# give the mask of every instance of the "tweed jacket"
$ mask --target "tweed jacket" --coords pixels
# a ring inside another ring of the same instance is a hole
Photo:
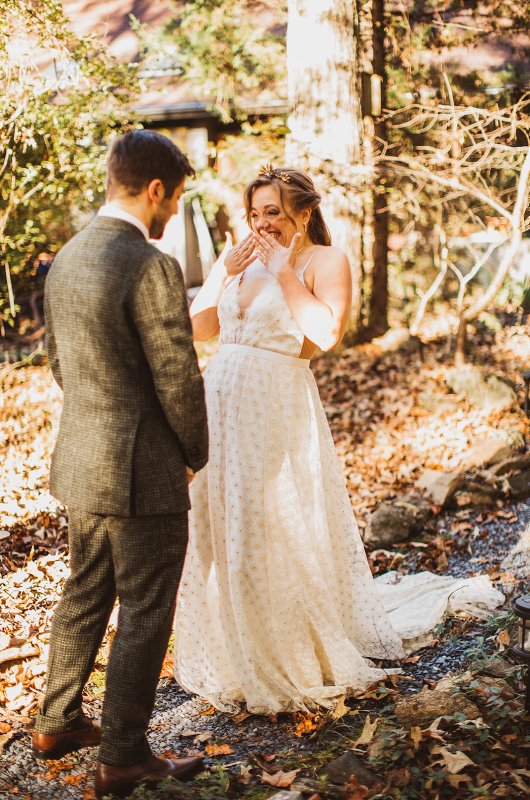
[[[75,509],[102,515],[141,516],[178,513],[189,508],[186,466],[196,471],[203,467],[209,454],[204,389],[193,344],[183,276],[177,261],[151,245],[132,223],[100,215],[61,249],[47,276],[45,288],[45,310],[48,357],[54,377],[64,391],[64,403],[56,445],[52,456],[50,490],[57,499]]]

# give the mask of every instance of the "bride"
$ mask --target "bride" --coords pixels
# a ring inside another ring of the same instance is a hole
[[[388,674],[368,659],[397,660],[405,655],[403,636],[425,632],[417,623],[431,607],[455,590],[454,581],[424,573],[408,592],[416,606],[408,609],[407,631],[394,626],[380,596],[385,589],[388,608],[399,611],[404,592],[396,599],[392,580],[379,588],[372,577],[344,483],[340,465],[309,362],[318,347],[327,352],[339,343],[345,330],[352,289],[348,258],[332,244],[312,180],[301,171],[266,165],[245,190],[244,199],[250,234],[217,262],[191,307],[194,340],[207,340],[219,333],[219,352],[204,371],[210,435],[210,462],[195,478],[191,487],[190,539],[178,597],[175,631],[175,676],[181,687],[206,699],[222,711],[235,712],[243,702],[251,713],[269,713],[331,705],[334,698],[360,690]]]

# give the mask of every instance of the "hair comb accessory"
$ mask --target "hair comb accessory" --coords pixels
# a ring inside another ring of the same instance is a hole
[[[290,183],[291,179],[289,175],[284,173],[279,170],[275,169],[271,163],[266,163],[259,169],[258,174],[258,178],[262,178],[264,177],[269,179],[274,178],[279,179],[286,183]]]

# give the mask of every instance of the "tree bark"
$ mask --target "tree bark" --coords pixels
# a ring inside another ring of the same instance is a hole
[[[380,335],[388,329],[388,229],[389,221],[386,188],[381,176],[373,169],[373,184],[371,190],[371,219],[373,231],[371,264],[372,268],[372,277],[368,303],[367,331],[370,336]],[[372,101],[370,133],[373,137],[371,150],[373,159],[377,146],[377,141],[385,141],[387,134],[383,111],[386,105],[385,42],[385,26],[384,22],[385,4],[384,0],[370,0],[372,43],[372,76],[376,76],[376,82],[372,87],[371,97]],[[378,84],[379,90],[379,99],[373,96]],[[379,107],[375,107],[375,100],[379,100]]]
[[[290,108],[289,123],[290,133],[286,147],[287,162],[307,170],[314,178],[323,195],[322,210],[332,234],[333,244],[345,251],[350,259],[353,282],[353,295],[350,330],[347,339],[352,340],[359,331],[362,299],[362,253],[361,246],[362,200],[361,188],[364,178],[361,147],[362,121],[359,87],[356,34],[358,27],[356,0],[289,0],[287,43],[288,84]]]

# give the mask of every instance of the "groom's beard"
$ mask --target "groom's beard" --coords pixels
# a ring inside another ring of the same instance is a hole
[[[153,218],[149,228],[149,235],[151,239],[158,239],[162,238],[166,225],[173,214],[171,210],[165,205],[166,201],[163,201],[159,208],[157,210]]]

